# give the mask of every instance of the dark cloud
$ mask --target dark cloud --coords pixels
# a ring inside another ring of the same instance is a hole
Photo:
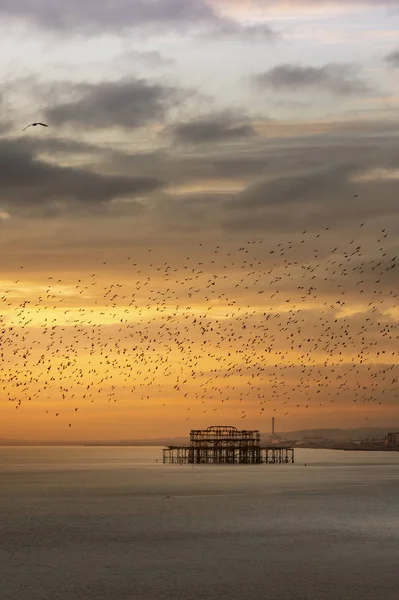
[[[363,171],[378,168],[397,169],[397,138],[391,135],[397,124],[340,122],[325,124],[311,135],[306,129],[293,127],[290,139],[286,134],[286,125],[280,124],[284,137],[278,137],[279,124],[271,122],[273,133],[264,137],[241,138],[239,143],[197,145],[188,152],[185,147],[172,145],[166,150],[128,155],[117,151],[104,158],[104,168],[111,168],[119,172],[139,173],[145,176],[167,180],[172,187],[191,188],[191,193],[179,192],[179,202],[185,201],[197,204],[199,198],[216,199],[213,206],[234,211],[238,218],[244,217],[246,212],[256,215],[258,211],[278,211],[283,219],[288,211],[305,203],[313,210],[322,211],[336,210],[342,201],[350,200],[357,189],[367,187],[365,183],[348,183],[352,176]],[[207,191],[208,182],[222,180],[222,184],[219,189]],[[173,205],[173,194],[169,193],[166,203],[170,210]],[[234,193],[230,191],[236,184],[238,190],[245,186],[245,191]],[[223,181],[228,183],[223,189]]]
[[[14,216],[21,214],[53,214],[69,211],[73,214],[84,211],[92,214],[135,214],[134,210],[144,210],[143,217],[147,227],[198,231],[221,227],[234,231],[295,230],[300,225],[308,226],[352,221],[370,216],[397,215],[398,181],[393,178],[353,181],[360,174],[377,169],[398,169],[394,124],[379,126],[375,123],[335,123],[311,136],[294,127],[290,137],[277,138],[278,125],[272,122],[275,132],[272,140],[259,136],[239,137],[240,144],[231,143],[203,145],[197,141],[210,138],[201,131],[189,130],[190,140],[196,142],[195,151],[173,144],[167,149],[129,155],[120,150],[66,139],[55,140],[47,136],[31,136],[0,140],[0,175],[2,183],[0,208]],[[54,158],[58,155],[73,156],[78,151],[91,158],[91,163],[80,167],[63,167],[55,165]],[[223,128],[218,130],[221,140],[226,133]],[[233,131],[240,121],[231,120]],[[51,163],[46,161],[46,155],[51,155]],[[357,192],[362,201],[353,198]]]
[[[66,3],[61,0],[21,0],[17,3],[10,0],[2,0],[0,7],[0,17],[5,18],[12,18],[27,22],[32,22],[36,25],[56,32],[95,34],[105,31],[122,32],[134,29],[142,34],[175,31],[182,33],[195,30],[206,34],[210,32],[223,37],[234,36],[255,39],[268,39],[276,37],[274,33],[268,26],[244,25],[219,13],[208,0],[136,0],[129,2],[122,0],[114,0],[111,4],[106,0],[88,0],[84,2],[77,0],[70,0]]]
[[[385,58],[386,62],[392,67],[399,67],[399,50],[395,50],[388,54]]]
[[[35,158],[29,146],[21,141],[0,140],[0,179],[2,183],[0,194],[0,207],[7,210],[12,214],[21,213],[46,215],[79,207],[88,207],[92,211],[97,211],[114,200],[121,198],[129,198],[133,204],[136,197],[162,188],[163,184],[159,179],[142,176],[135,177],[126,175],[108,175],[81,168],[57,166]]]
[[[334,64],[332,63],[321,67],[317,67],[286,64],[277,66],[263,73],[256,74],[253,78],[254,83],[261,88],[271,88],[285,91],[300,90],[308,88],[316,88],[323,89],[335,95],[344,95],[361,94],[369,91],[368,85],[358,77],[358,69],[352,65]]]
[[[217,114],[208,116],[185,123],[181,123],[170,128],[170,133],[175,141],[185,144],[204,144],[222,142],[230,142],[235,140],[252,138],[256,136],[256,132],[253,126],[249,123],[226,114]]]
[[[349,164],[344,164],[318,170],[297,175],[292,175],[262,182],[254,185],[241,194],[230,206],[246,210],[263,206],[274,207],[279,207],[283,206],[287,208],[291,205],[297,203],[328,203],[336,196],[344,191],[347,176],[353,173],[356,167]]]
[[[224,224],[227,229],[254,231],[278,231],[297,232],[301,228],[310,230],[328,226],[337,229],[349,229],[363,221],[377,223],[379,218],[386,222],[396,223],[399,216],[398,207],[395,201],[399,190],[399,184],[396,180],[387,181],[355,182],[350,178],[362,169],[353,167],[350,175],[350,167],[343,165],[336,165],[317,174],[291,175],[276,180],[255,185],[238,196],[225,202],[224,211]]]
[[[241,192],[212,191],[212,182],[209,191],[198,193],[161,194],[155,198],[155,221],[161,229],[209,233],[219,228],[238,235],[244,232],[255,235],[261,232],[275,235],[279,232],[298,232],[299,228],[310,230],[328,226],[339,230],[359,226],[361,220],[377,223],[379,219],[397,222],[399,215],[396,199],[399,188],[399,182],[395,180],[356,181],[354,177],[383,165],[387,168],[394,167],[393,148],[376,148],[373,140],[363,141],[363,151],[360,144],[347,147],[345,141],[330,148],[325,144],[303,145],[297,148],[281,147],[277,153],[275,148],[264,149],[263,163],[254,156],[252,173],[249,167],[251,163],[249,146],[242,150],[242,157],[246,156],[247,162],[242,168],[239,159],[220,158],[216,160],[199,157],[185,161],[183,156],[179,164],[186,174],[186,181],[204,182],[223,173],[232,180],[246,174],[249,178],[246,189]],[[169,173],[172,180],[178,171],[177,161],[169,164]]]
[[[211,144],[204,146],[197,144],[195,152],[187,153],[185,147],[171,146],[167,150],[129,155],[117,152],[107,158],[107,164],[114,163],[116,168],[130,171],[135,168],[149,176],[168,178],[175,184],[204,179],[245,179],[252,180],[282,178],[290,173],[319,171],[323,164],[339,164],[343,160],[348,160],[352,165],[356,156],[355,166],[370,165],[383,165],[395,168],[397,140],[390,134],[396,127],[397,123],[354,122],[321,123],[316,127],[310,123],[297,127],[293,124],[281,123],[270,121],[270,131],[266,130],[265,136],[241,138],[239,144]]]
[[[173,99],[177,99],[179,91],[157,84],[153,84],[144,79],[131,79],[112,82],[102,82],[98,84],[81,83],[71,87],[70,93],[74,92],[79,97],[75,100],[57,104],[45,110],[45,118],[50,123],[56,125],[70,124],[82,125],[99,129],[115,126],[133,129],[164,118],[166,109]]]
[[[221,227],[230,231],[296,231],[298,227],[309,228],[325,226],[348,227],[362,219],[398,218],[397,201],[398,181],[394,179],[361,180],[358,175],[378,169],[398,170],[397,139],[388,133],[394,127],[373,123],[337,123],[323,133],[308,138],[294,132],[292,139],[257,140],[235,145],[202,148],[197,146],[195,154],[174,151],[147,157],[139,166],[145,174],[150,164],[157,167],[149,174],[164,173],[173,184],[184,186],[177,197],[171,192],[163,197],[156,216],[162,215],[162,223],[168,222],[168,229],[177,227],[183,230],[185,225],[198,231]],[[212,181],[220,179],[235,182],[246,185],[244,191],[224,191],[223,188],[212,190]],[[191,192],[184,193],[184,189],[190,182],[194,184]],[[211,183],[207,192],[207,181]]]

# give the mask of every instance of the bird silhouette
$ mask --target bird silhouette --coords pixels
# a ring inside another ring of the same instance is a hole
[[[35,127],[39,125],[44,127],[48,127],[48,125],[44,123],[40,122],[34,122],[29,124],[21,130],[24,131],[30,127]]]

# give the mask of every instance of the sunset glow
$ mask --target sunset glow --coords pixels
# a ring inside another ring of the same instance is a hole
[[[387,3],[201,0],[117,3],[68,3],[48,12],[26,2],[0,7],[0,16],[7,25],[1,44],[10,60],[2,66],[0,138],[0,243],[2,259],[0,278],[0,440],[62,441],[115,440],[185,436],[189,429],[220,423],[269,431],[273,415],[281,432],[313,427],[356,427],[388,424],[398,418],[398,262],[399,250],[397,122],[399,52],[392,34],[399,16]],[[38,120],[47,126],[22,128]]]

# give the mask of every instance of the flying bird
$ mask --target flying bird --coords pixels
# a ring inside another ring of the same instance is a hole
[[[39,122],[36,122],[32,123],[26,126],[22,131],[25,131],[28,127],[32,126],[34,127],[38,125],[45,127],[48,127],[48,125],[44,123]]]

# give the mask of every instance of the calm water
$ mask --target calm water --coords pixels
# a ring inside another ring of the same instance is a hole
[[[399,593],[399,453],[376,453],[298,450],[295,465],[227,466],[165,466],[156,462],[161,456],[161,448],[0,448],[0,600],[236,600],[398,600]]]

